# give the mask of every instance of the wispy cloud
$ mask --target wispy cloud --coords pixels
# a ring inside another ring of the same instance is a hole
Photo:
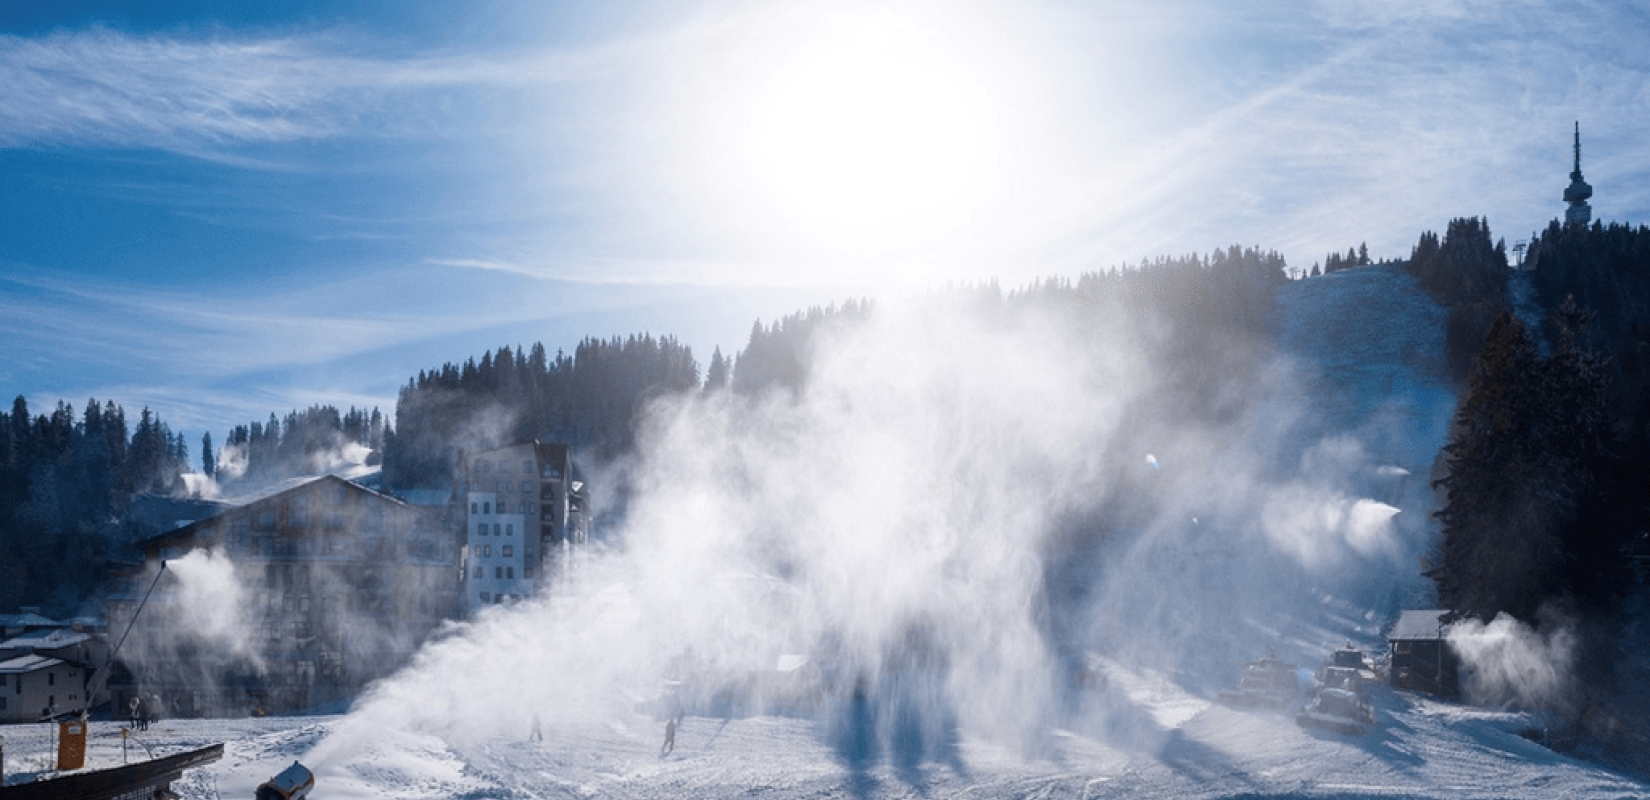
[[[0,36],[0,86],[7,87],[0,108],[0,147],[63,145],[160,148],[213,159],[244,158],[222,152],[225,145],[291,142],[372,131],[382,136],[384,124],[414,124],[437,104],[408,103],[415,94],[454,88],[519,86],[568,80],[601,56],[590,52],[531,52],[500,56],[366,56],[352,54],[340,35],[195,39],[161,36],[136,36],[105,29],[80,32],[61,32],[37,38]]]
[[[540,268],[519,264],[501,261],[476,259],[444,259],[432,258],[425,261],[430,264],[461,269],[502,272],[516,274],[534,278],[545,278],[549,277],[546,271]]]

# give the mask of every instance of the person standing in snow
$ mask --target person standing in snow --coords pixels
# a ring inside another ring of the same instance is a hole
[[[677,718],[672,718],[667,721],[665,729],[665,738],[661,750],[661,756],[674,750],[674,742],[677,725]]]

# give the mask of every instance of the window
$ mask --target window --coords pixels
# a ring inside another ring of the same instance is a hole
[[[502,556],[509,557],[513,555],[513,546],[507,545],[502,547]]]
[[[55,679],[56,673],[48,671],[47,673],[48,683],[49,686],[55,685]]]
[[[475,566],[473,574],[473,580],[482,580],[484,576],[483,567],[479,566]]]
[[[488,525],[485,523],[478,523],[478,535],[486,536],[488,532]]]
[[[491,502],[483,502],[483,515],[491,514]]]
[[[475,557],[480,557],[482,554],[482,545],[472,545],[472,555]]]
[[[492,554],[490,545],[483,545],[483,556],[490,557]]]
[[[506,579],[510,580],[514,580],[514,571],[513,566],[509,567],[506,567]]]
[[[485,473],[491,471],[492,463],[489,461],[481,461],[480,464],[481,472]]]
[[[493,535],[497,536],[501,534],[501,525],[497,523],[493,523]]]
[[[513,523],[506,523],[504,527],[506,536],[513,536]]]
[[[495,567],[495,578],[500,580],[504,578],[503,571],[503,567]]]
[[[491,594],[488,592],[481,592],[479,595],[480,602],[485,603],[491,602]]]
[[[531,579],[533,576],[533,567],[531,563],[524,565],[523,574],[524,579]]]
[[[477,513],[478,511],[479,504],[472,501],[470,504],[470,513],[473,515]]]
[[[524,460],[522,463],[522,471],[526,474],[531,474],[533,471],[533,460]]]
[[[521,487],[520,491],[523,493],[529,493],[531,490],[531,486],[530,482],[524,481],[521,483]]]
[[[509,471],[509,461],[501,459],[498,468],[499,472],[503,473]]]

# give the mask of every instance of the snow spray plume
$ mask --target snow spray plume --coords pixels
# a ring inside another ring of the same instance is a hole
[[[488,613],[425,650],[412,670],[379,686],[350,716],[367,730],[388,724],[455,737],[496,734],[499,722],[537,709],[548,719],[627,712],[666,677],[684,680],[692,713],[806,711],[859,696],[919,714],[937,742],[959,727],[1015,739],[1043,726],[1054,706],[1054,665],[1037,617],[1042,552],[1052,510],[1083,504],[1120,417],[1121,392],[1147,380],[1126,345],[1081,355],[1076,330],[1028,316],[982,321],[935,300],[890,310],[825,334],[802,393],[747,398],[723,392],[656,405],[643,431],[622,550],[592,557],[572,586],[518,610]],[[311,759],[348,758],[351,738],[345,725]]]
[[[156,676],[166,686],[192,686],[204,691],[218,685],[227,672],[264,673],[265,667],[247,615],[249,599],[230,559],[217,550],[196,549],[177,559],[166,562],[166,576],[134,626],[134,634],[124,646],[120,657],[140,676]],[[138,686],[145,693],[157,691],[157,686]],[[211,652],[215,658],[203,659],[197,655]]]
[[[1279,592],[1316,576],[1331,586],[1355,565],[1387,557],[1396,518],[1388,508],[1359,504],[1360,487],[1321,465],[1338,446],[1331,441],[1314,460],[1302,457],[1292,411],[1270,411],[1254,387],[1288,385],[1288,370],[1233,377],[1230,407],[1217,421],[1188,421],[1186,394],[1164,385],[1168,370],[1198,371],[1153,360],[1155,328],[1095,308],[1068,314],[988,300],[977,307],[944,296],[879,306],[864,319],[820,332],[800,390],[749,397],[722,392],[673,398],[650,407],[631,474],[635,490],[614,551],[597,553],[549,598],[486,612],[423,650],[412,669],[378,685],[307,759],[325,769],[362,757],[376,730],[433,732],[449,741],[500,736],[501,719],[524,735],[535,712],[548,722],[609,720],[644,706],[668,714],[815,713],[845,752],[899,752],[940,758],[962,732],[1034,749],[1052,724],[1069,720],[1075,672],[1099,656],[1226,677],[1238,660],[1274,643],[1252,639],[1274,605],[1322,605],[1323,592]],[[1320,655],[1346,639],[1333,620],[1302,636]],[[1352,451],[1345,470],[1374,469]],[[681,686],[672,697],[657,697],[666,678]],[[1280,462],[1299,477],[1271,480]],[[1329,544],[1288,545],[1310,536]]]
[[[1578,687],[1572,673],[1579,636],[1573,626],[1556,614],[1543,610],[1541,629],[1533,628],[1506,614],[1499,614],[1488,624],[1469,619],[1450,625],[1446,640],[1461,658],[1464,675],[1464,690],[1469,700],[1478,705],[1510,707],[1567,717],[1575,710]]]

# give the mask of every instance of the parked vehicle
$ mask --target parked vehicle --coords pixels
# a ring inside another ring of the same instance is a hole
[[[1294,704],[1299,695],[1299,683],[1296,665],[1269,655],[1264,658],[1244,664],[1237,686],[1220,693],[1219,700],[1222,704],[1236,708],[1254,708],[1286,710]]]

